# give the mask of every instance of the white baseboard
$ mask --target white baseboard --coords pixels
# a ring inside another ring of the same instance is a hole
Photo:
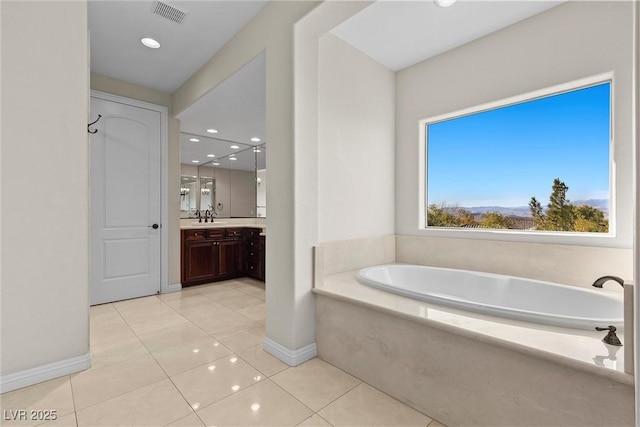
[[[166,293],[176,292],[181,291],[182,287],[182,285],[181,283],[178,283],[174,284],[169,284],[167,287],[167,291]]]
[[[317,355],[317,348],[315,343],[310,344],[299,349],[295,350],[290,349],[278,343],[267,337],[265,337],[263,343],[264,350],[290,366],[297,366],[313,358]]]
[[[91,366],[90,353],[87,354],[25,370],[6,375],[0,376],[0,394],[32,385],[87,369]]]

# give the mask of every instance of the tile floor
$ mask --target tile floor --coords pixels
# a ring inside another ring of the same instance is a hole
[[[3,420],[14,410],[56,410],[57,419],[43,424],[54,426],[358,426],[418,426],[441,427],[439,423],[405,405],[317,357],[297,367],[289,367],[262,350],[265,320],[264,284],[247,278],[188,288],[180,292],[136,299],[91,307],[91,348],[92,366],[89,370],[4,394],[0,398],[3,425],[29,425],[37,422]]]

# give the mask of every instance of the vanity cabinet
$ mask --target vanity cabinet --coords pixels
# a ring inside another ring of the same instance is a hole
[[[265,237],[260,235],[261,233],[261,229],[253,228],[248,228],[245,230],[246,250],[246,268],[245,272],[247,276],[263,281],[265,280]]]
[[[187,286],[228,279],[244,275],[244,240],[241,228],[217,228],[215,229],[194,229],[182,230],[181,271],[181,279],[183,286]]]

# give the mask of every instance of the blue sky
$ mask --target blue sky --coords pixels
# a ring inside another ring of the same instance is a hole
[[[548,202],[553,180],[559,177],[569,188],[568,197],[571,201],[609,198],[610,82],[595,86],[519,104],[427,125],[427,162],[428,203],[468,206],[526,206],[533,195],[545,206]]]

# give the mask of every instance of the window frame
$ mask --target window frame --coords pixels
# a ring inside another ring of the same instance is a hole
[[[614,123],[615,114],[614,107],[615,79],[612,71],[555,85],[486,103],[423,119],[418,121],[419,167],[418,203],[419,201],[418,230],[424,235],[438,237],[464,238],[486,240],[498,240],[524,242],[600,246],[601,247],[623,247],[617,235],[617,210]],[[609,229],[608,233],[582,232],[534,231],[495,229],[440,227],[427,225],[427,205],[428,195],[427,170],[428,166],[427,151],[428,144],[427,135],[427,125],[436,123],[538,99],[573,91],[610,82],[610,113],[609,158]]]

